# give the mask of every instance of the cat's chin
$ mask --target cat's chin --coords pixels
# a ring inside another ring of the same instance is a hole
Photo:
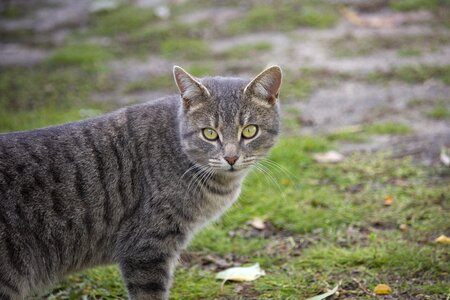
[[[248,171],[248,169],[246,168],[237,168],[231,167],[227,169],[221,169],[219,172],[219,173],[225,175],[223,176],[236,177],[244,176]]]

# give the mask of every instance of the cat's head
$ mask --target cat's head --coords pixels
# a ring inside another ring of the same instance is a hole
[[[174,66],[174,77],[181,94],[180,100],[182,103],[179,111],[181,143],[184,151],[188,156],[190,160],[200,166],[211,168],[217,172],[228,174],[238,174],[248,169],[259,160],[265,157],[270,149],[275,143],[279,133],[280,123],[278,96],[282,78],[281,69],[277,66],[273,66],[265,70],[252,80],[245,80],[237,78],[211,77],[200,79],[195,78],[179,67]]]

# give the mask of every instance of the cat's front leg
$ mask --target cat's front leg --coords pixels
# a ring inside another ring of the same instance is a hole
[[[146,256],[128,256],[123,258],[119,263],[122,273],[129,295],[130,299],[135,300],[163,300],[168,299],[169,290],[171,283],[174,266],[176,258],[163,253],[157,253],[150,253]]]

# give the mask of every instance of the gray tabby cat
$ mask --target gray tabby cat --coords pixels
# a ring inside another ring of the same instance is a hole
[[[179,67],[174,67],[174,77],[181,94],[122,109],[100,117],[73,123],[25,132],[18,132],[0,135],[0,299],[21,299],[62,278],[67,274],[102,264],[118,263],[131,299],[167,299],[173,271],[180,252],[198,229],[220,216],[238,197],[243,179],[253,165],[266,155],[275,142],[279,131],[279,114],[278,93],[282,77],[280,67],[274,66],[264,71],[251,81],[235,78],[212,77],[197,80]]]

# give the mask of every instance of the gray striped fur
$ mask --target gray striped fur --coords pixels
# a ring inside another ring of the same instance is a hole
[[[281,70],[277,67],[269,68],[252,81],[233,78],[214,77],[197,80],[176,66],[174,73],[181,94],[126,108],[92,119],[42,129],[0,135],[0,299],[22,299],[56,282],[68,274],[99,265],[115,263],[119,265],[131,299],[167,299],[174,267],[180,251],[186,246],[195,231],[218,217],[237,199],[243,179],[253,164],[265,156],[276,140],[279,129],[279,114],[277,95],[281,80]],[[258,135],[250,140],[244,140],[238,133],[247,124],[259,125]],[[201,132],[204,127],[215,127],[221,139],[213,142],[205,140]],[[240,156],[233,168],[222,158],[228,155]]]

